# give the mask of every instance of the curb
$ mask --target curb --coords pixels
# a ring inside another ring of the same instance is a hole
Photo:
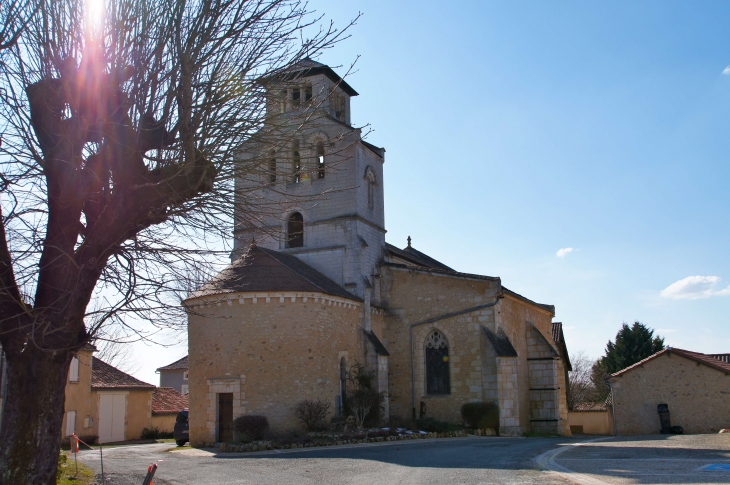
[[[555,459],[561,454],[576,447],[586,445],[591,443],[603,441],[613,438],[613,436],[598,438],[577,443],[567,444],[558,448],[548,451],[534,458],[535,463],[540,467],[549,472],[555,473],[569,481],[581,485],[609,485],[609,483],[595,478],[589,475],[578,473],[555,462]]]

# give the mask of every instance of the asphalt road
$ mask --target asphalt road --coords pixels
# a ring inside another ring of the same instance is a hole
[[[104,454],[106,485],[141,485],[148,465],[157,460],[159,468],[154,481],[156,485],[206,484],[407,484],[536,484],[559,485],[700,484],[730,484],[730,434],[717,435],[653,436],[636,437],[518,438],[478,437],[377,443],[334,447],[245,453],[217,453],[211,450],[190,449],[174,451],[174,445],[166,444],[126,446],[107,449]],[[80,460],[100,472],[99,452],[86,451],[80,454]]]
[[[460,438],[379,443],[332,447],[250,453],[217,453],[201,450],[168,451],[175,445],[162,444],[129,446],[106,449],[104,453],[104,468],[107,485],[141,484],[147,468],[154,461],[158,461],[159,467],[154,481],[156,485],[187,484],[205,485],[210,484],[294,484],[298,485],[319,484],[415,484],[423,485],[466,484],[529,484],[562,485],[569,483],[557,474],[541,471],[532,459],[562,443],[579,441],[550,438],[517,438],[472,437]],[[87,451],[80,454],[80,460],[100,472],[99,452]]]

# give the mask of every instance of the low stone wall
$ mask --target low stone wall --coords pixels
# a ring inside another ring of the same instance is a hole
[[[614,435],[613,425],[613,421],[610,410],[605,410],[601,411],[569,411],[568,416],[571,432],[574,434],[607,435]]]

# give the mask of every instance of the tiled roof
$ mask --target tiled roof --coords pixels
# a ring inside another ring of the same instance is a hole
[[[95,389],[155,389],[154,385],[143,382],[97,358],[93,356],[92,361],[91,388]]]
[[[175,414],[180,411],[188,408],[188,395],[185,395],[172,388],[166,387],[162,387],[155,390],[152,397],[152,415],[169,414]]]
[[[451,268],[410,246],[403,249],[398,248],[386,242],[386,250],[390,252],[394,256],[404,259],[418,266],[450,271],[456,271]]]
[[[498,357],[517,357],[518,355],[505,332],[500,328],[497,335],[487,328],[482,326],[484,332],[488,339],[492,344]]]
[[[685,350],[683,349],[667,347],[667,348],[652,355],[634,364],[611,375],[610,378],[619,377],[636,368],[641,366],[647,362],[665,354],[675,354],[686,358],[728,374],[730,374],[730,363],[724,362],[709,355]]]
[[[390,355],[386,348],[374,333],[374,332],[363,329],[363,331],[373,346],[375,350],[378,355],[386,356]]]
[[[329,278],[292,255],[255,246],[251,246],[245,254],[204,285],[191,298],[197,298],[203,296],[242,292],[310,292],[323,293],[357,301],[363,301],[347,291]]]
[[[157,371],[164,370],[188,370],[188,355],[166,366],[161,367],[157,369]]]
[[[727,354],[706,354],[709,356],[716,359],[721,360],[721,361],[726,363],[730,363],[730,354],[725,353]]]
[[[328,66],[308,58],[306,58],[284,69],[281,73],[274,76],[288,81],[292,81],[300,78],[323,74],[350,96],[358,96],[358,94],[353,88]]]

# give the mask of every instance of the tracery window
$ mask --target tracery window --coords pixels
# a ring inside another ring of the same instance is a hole
[[[304,227],[302,214],[298,212],[294,212],[289,217],[287,224],[287,247],[294,248],[303,247],[304,237]]]
[[[439,331],[435,329],[426,340],[425,345],[426,375],[426,387],[427,394],[450,394],[450,388],[449,350],[447,341],[444,335]]]

